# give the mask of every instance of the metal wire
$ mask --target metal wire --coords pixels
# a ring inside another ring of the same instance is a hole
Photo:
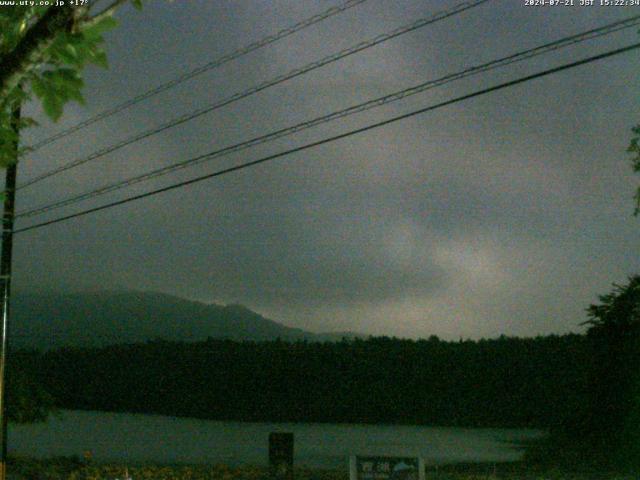
[[[234,94],[210,105],[185,114],[150,130],[134,135],[120,142],[97,151],[87,157],[75,160],[38,176],[21,184],[16,188],[21,189],[63,172],[101,157],[129,145],[228,105],[264,90],[329,64],[407,33],[452,16],[492,0],[474,0],[462,3],[450,9],[442,11],[427,18],[423,18],[409,24],[397,28],[391,32],[379,35],[369,40],[364,41],[301,67],[263,82],[246,90]]]
[[[223,56],[215,59],[184,74],[113,107],[60,132],[44,139],[30,146],[28,150],[32,152],[101,120],[120,112],[146,99],[156,95],[210,70],[217,68],[229,62],[291,35],[299,31],[356,6],[369,0],[349,0],[339,6],[332,7],[325,11],[308,18],[268,36]]]
[[[245,169],[280,158],[372,130],[406,119],[457,103],[546,76],[634,50],[640,48],[640,42],[623,47],[529,75],[496,85],[400,115],[375,123],[316,141],[297,147],[251,161],[230,167],[144,193],[136,195],[61,217],[35,224],[15,230],[16,234],[40,228],[65,221],[99,211],[111,208],[189,185],[237,171]],[[200,158],[208,156],[203,154]]]
[[[208,154],[164,167],[84,193],[18,213],[15,218],[31,217],[128,187],[176,171],[206,162],[265,143],[326,123],[397,101],[459,79],[475,75],[522,61],[592,39],[613,33],[620,30],[640,25],[640,14],[623,20],[567,37],[476,66],[432,80],[325,115],[226,147]]]

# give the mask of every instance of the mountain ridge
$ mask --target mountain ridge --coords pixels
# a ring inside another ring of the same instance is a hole
[[[367,336],[350,332],[336,332],[316,333],[281,324],[239,304],[222,305],[214,303],[208,304],[158,292],[126,291],[101,291],[73,293],[17,293],[12,300],[11,338],[13,346],[19,348],[52,349],[66,346],[81,347],[99,347],[119,343],[134,343],[160,339],[175,341],[201,341],[210,337],[236,340],[267,341],[279,338],[283,340],[337,341],[343,338],[363,338]]]

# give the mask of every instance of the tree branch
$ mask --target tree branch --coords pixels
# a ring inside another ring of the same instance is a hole
[[[112,16],[115,11],[123,4],[129,0],[114,0],[111,5],[107,7],[100,12],[87,19],[82,22],[82,26],[90,26],[99,22],[104,18]]]
[[[44,54],[51,45],[58,33],[62,31],[71,31],[77,19],[86,12],[86,8],[61,7],[50,7],[42,17],[31,27],[13,50],[0,58],[0,105],[4,104],[9,94],[22,80],[28,73],[42,62]]]

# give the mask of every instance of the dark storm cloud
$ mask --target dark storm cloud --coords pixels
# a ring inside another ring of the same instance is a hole
[[[405,335],[494,336],[501,333],[527,335],[575,330],[589,302],[639,268],[637,221],[630,217],[635,180],[623,158],[630,126],[637,121],[638,56],[631,54],[460,104],[252,169],[28,234],[16,246],[16,282],[18,287],[71,289],[126,288],[158,290],[207,301],[240,302],[289,324],[314,330],[334,329]],[[130,147],[22,194],[18,203],[24,207],[161,166],[424,81],[632,14],[631,10],[606,8],[528,9],[519,2],[498,1],[329,66]],[[88,72],[87,107],[69,107],[63,124],[69,125],[197,65],[328,7],[325,2],[157,2],[138,15],[124,9],[121,28],[109,35],[110,70]],[[38,153],[21,168],[24,178],[244,89],[263,80],[454,3],[402,1],[395,5],[372,1],[262,51],[203,76]],[[132,189],[137,192],[278,151],[636,40],[634,29],[606,39],[464,81],[286,139]]]

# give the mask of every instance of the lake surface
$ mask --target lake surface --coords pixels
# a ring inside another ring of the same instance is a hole
[[[9,453],[39,457],[79,455],[89,449],[96,460],[138,463],[213,463],[266,465],[268,460],[268,436],[270,432],[283,431],[294,433],[295,443],[294,452],[295,464],[318,468],[346,468],[348,455],[406,455],[423,457],[427,463],[449,463],[474,461],[493,462],[518,460],[523,452],[514,445],[518,441],[541,437],[543,432],[535,430],[441,428],[415,426],[328,424],[249,423],[212,421],[148,415],[76,411],[63,411],[59,418],[51,418],[47,423],[30,425],[9,425]]]

